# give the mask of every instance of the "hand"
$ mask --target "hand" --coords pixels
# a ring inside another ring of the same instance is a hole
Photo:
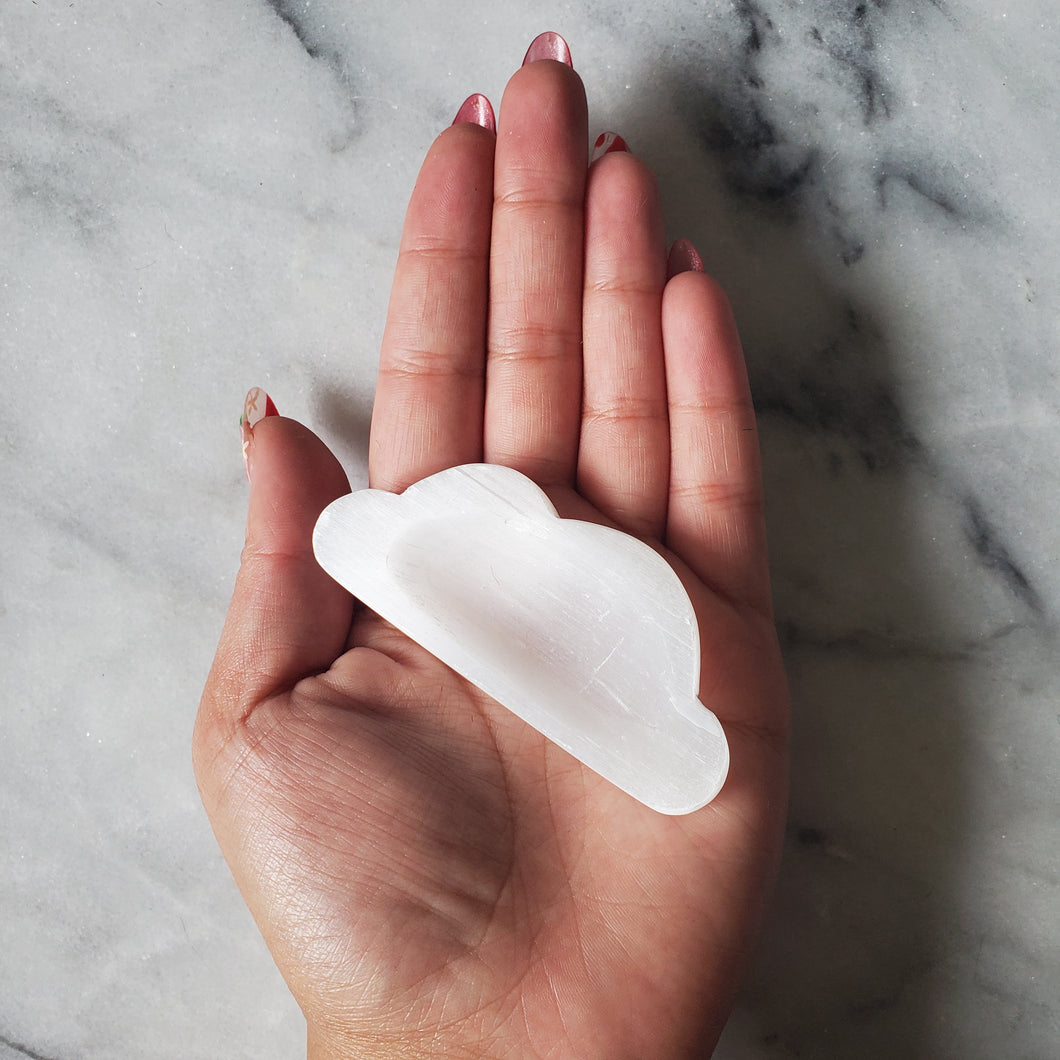
[[[319,511],[349,488],[342,469],[320,440],[295,421],[272,415],[244,428],[251,486],[246,544],[230,611],[203,698],[194,739],[195,766],[204,802],[234,876],[308,1022],[310,1056],[664,1058],[710,1052],[727,1016],[759,922],[781,837],[786,793],[786,690],[770,610],[755,425],[737,334],[726,299],[684,244],[675,249],[668,283],[660,204],[652,175],[633,154],[613,150],[587,169],[585,96],[578,75],[561,61],[533,61],[514,74],[505,92],[496,134],[464,121],[442,132],[427,155],[409,206],[387,319],[372,428],[369,469],[372,486],[396,491],[448,466],[485,460],[514,466],[542,484],[563,516],[607,522],[652,542],[681,574],[697,612],[703,649],[701,697],[722,720],[732,751],[728,782],[713,804],[681,818],[649,810],[586,769],[348,596],[314,562],[310,536]]]

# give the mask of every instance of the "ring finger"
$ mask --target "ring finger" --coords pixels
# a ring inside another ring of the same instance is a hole
[[[661,299],[666,277],[665,251],[660,201],[654,178],[646,166],[628,152],[612,148],[590,168],[586,204],[586,254],[583,305],[584,357],[584,389],[578,473],[578,491],[621,528],[642,536],[661,538],[664,529],[669,475],[669,431],[661,323]]]

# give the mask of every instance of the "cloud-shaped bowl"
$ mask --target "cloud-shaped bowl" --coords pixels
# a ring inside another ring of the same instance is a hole
[[[447,469],[408,488],[402,495],[367,489],[339,498],[322,513],[314,533],[314,549],[321,566],[354,596],[593,770],[648,806],[667,814],[689,813],[710,801],[720,789],[728,768],[728,746],[718,720],[697,698],[700,660],[698,627],[692,605],[678,577],[658,553],[636,538],[597,524],[560,518],[545,494],[524,475],[503,466],[478,464]]]

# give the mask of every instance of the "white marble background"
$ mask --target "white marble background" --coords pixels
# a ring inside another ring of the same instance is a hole
[[[618,130],[660,173],[671,236],[689,235],[733,294],[762,419],[778,612],[795,694],[796,736],[790,835],[774,911],[751,978],[717,1055],[723,1059],[1051,1057],[1060,1053],[1060,802],[1058,293],[1058,26],[1050,0],[703,0],[510,3],[320,0],[0,0],[0,1058],[283,1058],[303,1052],[303,1024],[235,891],[198,803],[187,752],[192,719],[237,562],[246,494],[236,426],[247,387],[267,386],[281,409],[317,427],[361,482],[376,353],[402,212],[422,152],[471,90],[498,96],[533,35],[547,27],[564,33],[588,87],[593,132]]]

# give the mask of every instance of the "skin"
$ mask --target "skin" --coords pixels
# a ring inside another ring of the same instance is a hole
[[[589,771],[352,599],[316,566],[311,531],[321,509],[350,488],[337,460],[306,427],[279,416],[260,421],[247,438],[251,488],[243,562],[194,733],[194,761],[203,801],[234,877],[307,1020],[309,1057],[663,1057],[709,1056],[727,1017],[758,928],[780,846],[786,798],[787,693],[771,615],[755,422],[737,333],[725,294],[709,276],[687,270],[668,280],[660,204],[653,176],[633,154],[611,153],[587,168],[586,100],[578,74],[561,63],[540,60],[518,70],[505,90],[496,136],[474,124],[458,124],[440,134],[427,155],[409,206],[384,335],[370,449],[370,483],[393,492],[448,466],[485,460],[514,466],[543,485],[562,515],[615,525],[659,547],[684,581],[697,612],[703,648],[701,698],[719,715],[731,746],[730,776],[715,802],[689,816],[667,817],[647,809]]]

